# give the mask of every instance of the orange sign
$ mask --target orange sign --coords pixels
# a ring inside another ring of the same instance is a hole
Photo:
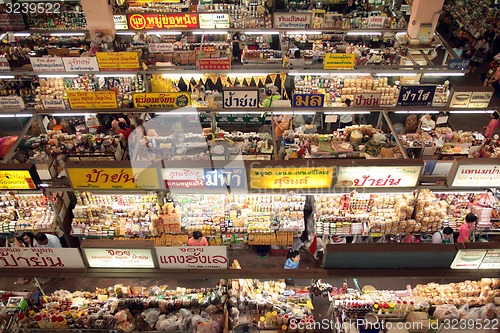
[[[37,187],[32,178],[29,170],[2,170],[0,173],[0,189],[17,190],[36,190]]]
[[[149,13],[147,14],[128,14],[127,17],[128,25],[130,29],[141,30],[170,29],[177,29],[181,28],[188,29],[194,29],[198,28],[198,14],[188,13],[184,14],[180,13],[163,14]]]

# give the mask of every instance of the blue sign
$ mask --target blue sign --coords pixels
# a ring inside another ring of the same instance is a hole
[[[325,97],[324,94],[296,94],[294,95],[293,96],[293,102],[292,106],[294,107],[301,108],[320,108],[324,106],[324,101]]]
[[[408,86],[402,85],[399,96],[397,106],[431,106],[436,89],[436,85],[422,85]]]
[[[470,60],[464,59],[453,59],[449,61],[448,65],[448,69],[453,70],[469,70]]]
[[[246,168],[230,168],[218,169],[204,168],[204,180],[206,188],[245,188],[247,184],[246,179]]]

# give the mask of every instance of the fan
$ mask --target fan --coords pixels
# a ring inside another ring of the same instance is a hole
[[[399,136],[400,135],[404,134],[404,130],[405,130],[403,125],[401,123],[397,123],[393,125],[395,133]]]
[[[233,329],[233,333],[259,333],[260,331],[257,325],[250,323],[245,323],[247,324],[242,324],[238,325]]]

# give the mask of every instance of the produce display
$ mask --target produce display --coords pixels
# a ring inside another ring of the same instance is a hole
[[[42,232],[40,231],[54,231],[56,224],[56,216],[51,206],[48,198],[42,194],[24,194],[4,193],[0,197],[0,233],[21,233],[24,231]]]

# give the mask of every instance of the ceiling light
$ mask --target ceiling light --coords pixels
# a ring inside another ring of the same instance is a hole
[[[78,33],[74,32],[76,33],[51,33],[50,36],[65,36],[69,37],[74,36],[85,36],[85,33]]]
[[[279,32],[277,31],[270,31],[265,30],[261,31],[244,31],[244,34],[253,35],[279,35]]]
[[[150,35],[159,35],[157,36],[166,35],[179,35],[183,33],[179,31],[155,31],[153,32],[148,32],[145,34]]]
[[[50,75],[37,75],[41,78],[78,78],[78,75],[74,74],[54,74]]]
[[[440,112],[438,111],[396,111],[393,113],[400,114],[436,114]]]
[[[377,73],[376,76],[413,76],[418,75],[418,73],[410,72],[388,72],[386,73]]]
[[[15,76],[9,75],[0,75],[0,79],[15,79]]]
[[[32,117],[32,114],[0,114],[0,118],[17,118]]]
[[[383,34],[380,32],[376,32],[358,31],[350,31],[345,35],[351,35],[368,36],[380,36]]]
[[[463,73],[451,72],[453,73],[445,72],[434,72],[436,73],[431,72],[430,73],[426,73],[422,74],[425,76],[436,77],[441,76],[460,77],[465,75],[465,73],[461,72]]]
[[[451,110],[450,113],[455,114],[476,114],[489,113],[493,113],[496,111],[492,110]]]
[[[134,32],[116,32],[116,35],[131,36],[133,36],[137,34]]]
[[[204,35],[202,34],[209,35],[223,35],[228,34],[228,31],[214,30],[205,30],[203,31],[196,31],[192,33],[195,35]]]
[[[32,33],[14,33],[14,37],[29,37],[31,34]]]

